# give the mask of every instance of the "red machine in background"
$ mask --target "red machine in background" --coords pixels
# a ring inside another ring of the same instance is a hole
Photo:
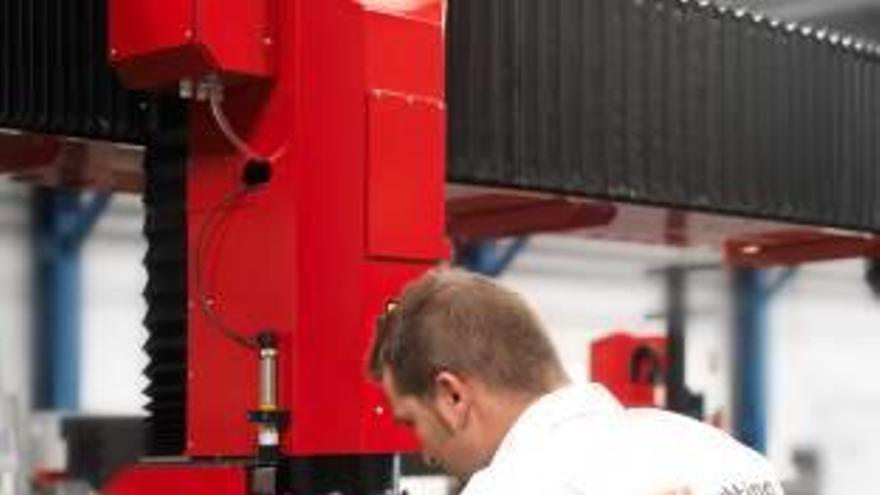
[[[667,342],[665,337],[639,337],[620,332],[612,334],[590,343],[590,380],[604,384],[626,407],[666,407]]]

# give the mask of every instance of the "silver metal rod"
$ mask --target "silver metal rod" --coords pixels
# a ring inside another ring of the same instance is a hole
[[[277,350],[273,348],[263,348],[260,352],[260,407],[264,409],[272,409],[277,407]]]
[[[400,495],[401,493],[402,463],[401,456],[400,454],[395,454],[392,459],[392,495]]]

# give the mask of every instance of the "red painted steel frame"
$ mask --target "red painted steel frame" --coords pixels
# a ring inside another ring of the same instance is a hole
[[[46,166],[56,160],[62,149],[62,142],[58,137],[29,134],[6,134],[0,133],[0,173],[21,172]]]
[[[365,380],[365,354],[376,317],[387,299],[409,281],[449,254],[444,234],[445,107],[443,101],[443,42],[439,0],[427,2],[327,0],[282,0],[278,7],[279,66],[273,86],[238,86],[227,91],[225,108],[234,127],[258,150],[267,154],[283,149],[274,164],[271,184],[235,203],[219,223],[205,252],[204,275],[214,308],[231,326],[248,335],[269,327],[280,333],[280,402],[292,411],[292,423],[282,437],[284,453],[294,455],[366,453],[413,449],[414,443],[409,434],[393,424],[379,389]],[[188,206],[190,277],[188,418],[188,456],[253,455],[255,430],[245,416],[257,403],[257,355],[223,336],[202,315],[196,290],[195,261],[204,219],[238,183],[245,160],[224,139],[204,106],[194,103],[191,142],[193,156],[188,175]]]
[[[746,235],[731,238],[724,244],[724,252],[727,263],[736,266],[758,268],[777,266],[794,266],[805,263],[859,257],[880,257],[880,237],[848,233],[825,232],[803,228],[789,228],[760,234]]]
[[[244,466],[231,464],[224,465],[168,464],[145,464],[121,472],[115,476],[102,488],[101,493],[105,495],[155,495],[159,492],[163,495],[242,495],[247,493],[247,476]]]

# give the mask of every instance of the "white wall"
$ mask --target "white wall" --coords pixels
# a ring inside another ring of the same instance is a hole
[[[770,454],[777,462],[785,458],[787,449],[794,445],[814,445],[819,447],[825,470],[824,486],[826,494],[870,493],[873,487],[880,486],[880,372],[880,301],[874,299],[863,281],[864,265],[860,260],[820,264],[801,269],[800,273],[771,306],[770,323],[774,359],[770,377],[773,397],[770,419]]]
[[[30,263],[28,233],[28,189],[22,185],[0,180],[0,397],[3,393],[16,395],[18,403],[24,407],[30,400],[29,375],[26,371],[29,365],[30,315]]]
[[[23,186],[0,180],[0,494],[12,494],[21,492],[24,482],[19,472],[24,456],[21,445],[23,440],[21,431],[30,397],[29,373],[25,371],[29,363],[29,311],[30,287],[28,283],[30,270],[28,252],[28,190]]]
[[[139,413],[144,402],[141,391],[147,383],[140,372],[146,363],[146,357],[140,350],[147,335],[141,324],[145,309],[141,294],[146,278],[141,261],[147,245],[140,232],[143,220],[139,197],[118,195],[101,218],[83,247],[82,288],[81,404],[83,412],[103,414],[128,414]],[[23,408],[29,403],[30,392],[31,290],[31,248],[29,234],[29,211],[30,191],[27,186],[0,180],[0,393],[15,394]]]
[[[141,232],[143,221],[143,211],[139,197],[128,195],[116,195],[84,245],[82,299],[83,308],[81,362],[81,408],[84,412],[98,414],[140,414],[146,400],[141,392],[148,383],[142,373],[148,359],[141,349],[148,335],[141,322],[147,309],[142,294],[146,281],[146,272],[141,263],[146,251],[146,241]]]

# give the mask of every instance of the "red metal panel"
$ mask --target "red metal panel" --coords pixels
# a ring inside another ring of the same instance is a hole
[[[276,0],[221,2],[210,0],[114,0],[110,5],[110,57],[127,85],[138,88],[158,87],[176,84],[181,79],[199,77],[209,72],[217,72],[229,78],[266,78],[272,75],[271,55],[273,51],[272,18],[269,6],[274,4]]]
[[[274,7],[279,0],[253,0],[231,1],[199,0],[198,6],[199,24],[199,40],[207,49],[217,64],[225,73],[269,77],[273,71],[272,56],[275,52],[272,48],[276,42],[272,27],[272,22],[275,15]]]
[[[295,279],[296,244],[292,224],[279,215],[280,205],[271,190],[248,197],[229,210],[225,220],[217,225],[208,245],[203,244],[203,280],[214,309],[229,325],[242,332],[252,334],[264,328],[271,328],[279,332],[279,346],[290,347],[294,318],[291,294],[284,289]],[[190,282],[192,297],[189,311],[190,325],[190,364],[188,407],[191,437],[188,449],[194,453],[224,452],[224,445],[234,444],[240,447],[229,453],[244,454],[252,452],[254,428],[246,419],[246,411],[256,408],[257,355],[255,351],[247,349],[221,336],[216,327],[207,323],[201,309],[195,287],[196,277],[195,251],[191,251]],[[189,215],[191,248],[195,249],[201,241],[203,221],[213,205],[206,208],[194,207]],[[289,354],[281,353],[279,365],[281,369],[289,369]],[[280,389],[281,401],[289,401],[286,388]],[[282,376],[282,384],[288,380],[289,373]]]
[[[431,101],[421,100],[408,100],[406,96],[377,92],[369,99],[369,160],[367,181],[368,195],[368,251],[372,256],[430,260],[444,257],[448,250],[444,241],[445,219],[442,210],[444,199],[445,116],[443,109]]]
[[[122,60],[179,47],[190,43],[194,36],[195,18],[195,0],[154,0],[146,2],[141,0],[114,0],[108,3],[111,59]]]
[[[100,491],[106,495],[155,495],[159,493],[163,495],[241,495],[247,493],[246,472],[243,466],[229,465],[206,465],[184,464],[178,465],[144,464],[127,469],[116,474]]]
[[[365,300],[363,344],[367,345],[371,342],[375,327],[376,316],[384,310],[389,298],[398,295],[406,283],[416,278],[432,265],[421,263],[401,263],[397,261],[375,261],[367,264],[364,290]],[[376,384],[365,382],[363,386],[364,410],[362,428],[362,452],[386,452],[390,446],[399,451],[411,451],[416,449],[417,443],[409,429],[395,425],[390,407],[384,395]],[[365,359],[361,367],[365,369],[367,364]]]
[[[403,14],[386,11],[368,11],[365,15],[365,38],[367,82],[370,88],[381,89],[391,89],[404,94],[438,99],[441,104],[445,93],[444,57],[442,31],[439,17],[431,20],[420,19],[416,20]]]
[[[282,439],[284,453],[301,455],[382,452],[413,448],[412,439],[391,424],[386,416],[376,414],[377,389],[365,380],[364,359],[377,310],[388,296],[435,261],[412,262],[401,259],[372,260],[367,249],[368,131],[367,97],[372,89],[366,78],[365,11],[349,0],[323,0],[304,2],[285,1],[279,12],[279,52],[285,56],[278,65],[277,80],[271,87],[239,87],[227,93],[226,108],[233,126],[257,149],[269,154],[286,144],[286,151],[273,163],[272,183],[233,206],[206,250],[207,287],[218,313],[238,330],[251,335],[268,326],[279,332],[281,404],[292,411],[292,422]],[[190,371],[188,413],[189,456],[247,455],[254,451],[253,427],[245,422],[245,413],[256,406],[256,354],[223,337],[201,314],[196,286],[197,273],[190,272]],[[202,223],[209,212],[236,186],[244,161],[220,136],[204,108],[196,107],[192,129],[193,162],[189,170],[189,260],[196,259]],[[431,138],[419,146],[404,142],[404,150],[388,149],[389,155],[419,158],[425,167],[445,164]],[[399,211],[409,217],[418,212],[443,218],[442,195],[437,203]],[[408,183],[418,189],[438,186],[413,181],[445,176],[442,170],[426,171]],[[428,240],[426,246],[443,245],[442,237]],[[439,110],[429,125],[443,121]],[[392,86],[384,89],[397,93],[403,88]],[[394,225],[404,220],[387,218]],[[405,35],[398,42],[407,46]]]
[[[209,324],[200,308],[195,261],[205,218],[237,187],[244,160],[233,152],[203,107],[195,105],[192,110],[192,143],[194,156],[188,183],[189,315],[188,453],[195,456],[248,455],[254,452],[254,427],[246,421],[246,412],[256,407],[257,367],[255,353],[223,337],[214,326]],[[264,328],[272,327],[278,334],[280,347],[290,347],[295,320],[294,289],[297,259],[296,224],[292,217],[290,166],[286,160],[275,167],[272,187],[248,195],[229,208],[203,248],[203,269],[205,292],[210,295],[216,312],[229,324],[240,332],[253,335]],[[257,150],[277,147],[282,140],[282,127],[272,129],[256,119],[267,97],[282,106],[289,105],[289,96],[268,93],[262,88],[244,86],[229,92],[226,107],[239,131],[248,135],[244,124],[254,125],[252,143]],[[280,401],[289,405],[290,353],[279,355]],[[274,109],[266,116],[280,120]]]
[[[292,170],[290,217],[296,222],[299,242],[297,279],[291,281],[297,315],[296,336],[292,347],[286,350],[294,354],[293,379],[288,385],[291,394],[294,417],[294,428],[284,439],[284,447],[291,452],[314,453],[355,453],[360,451],[360,426],[363,403],[360,393],[363,381],[362,313],[364,309],[363,284],[366,159],[366,115],[364,99],[363,30],[362,12],[351,1],[340,0],[300,1],[296,28],[300,42],[289,56],[308,69],[292,75],[300,91],[288,115],[293,115],[294,152],[287,164]],[[286,127],[291,121],[285,118],[277,124]]]

